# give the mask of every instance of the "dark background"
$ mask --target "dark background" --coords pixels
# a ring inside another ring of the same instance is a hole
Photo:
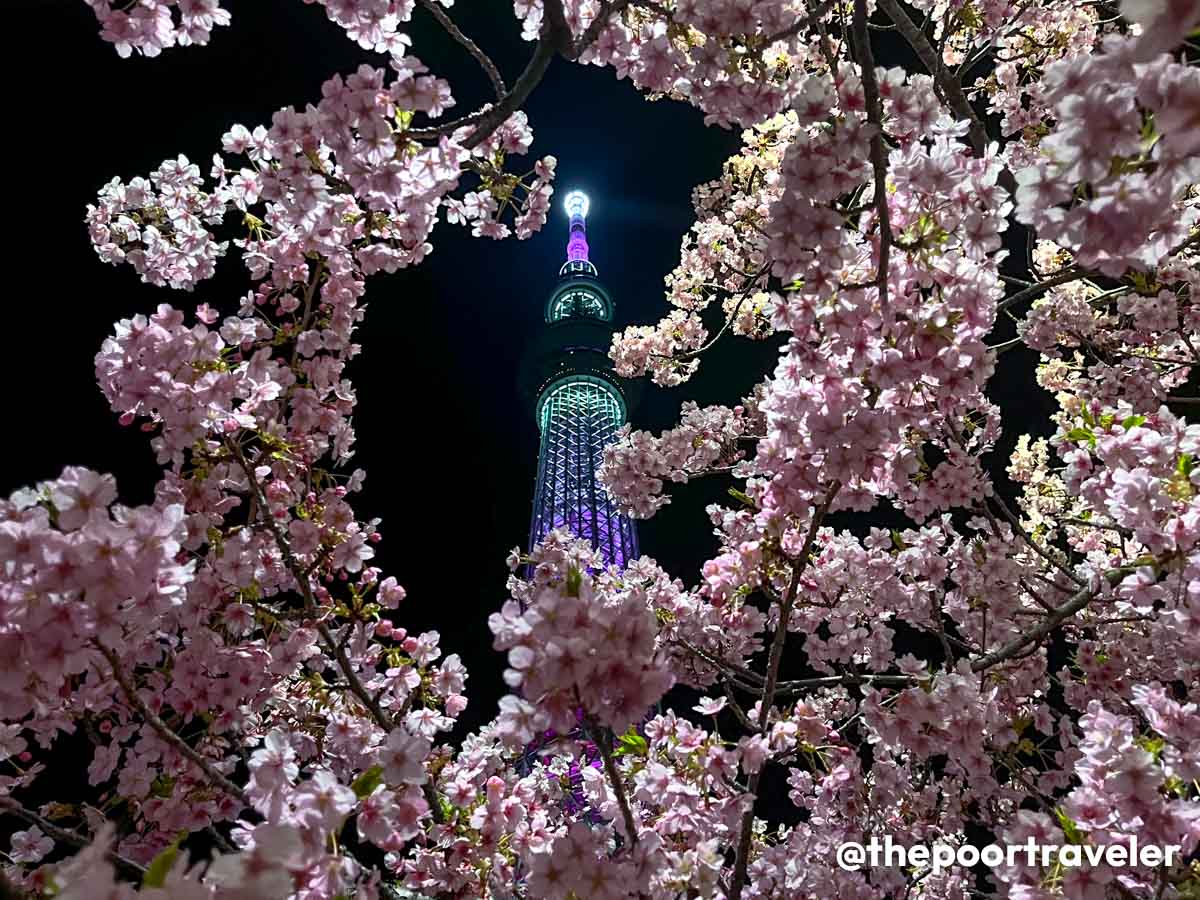
[[[545,230],[528,241],[472,239],[464,228],[442,224],[434,231],[434,253],[418,269],[368,279],[368,315],[356,334],[364,349],[348,371],[358,390],[357,454],[349,466],[367,469],[366,489],[355,501],[360,517],[384,519],[375,562],[409,589],[397,621],[411,631],[438,629],[446,652],[460,652],[472,673],[464,725],[474,728],[491,718],[502,689],[503,656],[492,651],[486,619],[505,599],[506,552],[526,542],[539,443],[532,410],[516,389],[519,360],[536,330],[565,251],[566,227],[560,199],[574,187],[589,192],[592,258],[617,301],[617,325],[653,322],[667,312],[662,279],[678,262],[679,241],[694,220],[689,197],[694,186],[719,175],[721,162],[739,147],[738,133],[703,126],[700,112],[673,101],[648,102],[611,71],[555,61],[525,107],[536,135],[528,162],[550,153],[559,160],[553,215]],[[227,316],[250,284],[234,248],[192,296],[142,284],[130,266],[105,266],[92,251],[83,222],[85,206],[110,178],[146,175],[164,159],[182,153],[206,171],[229,126],[267,124],[277,108],[317,101],[325,78],[385,59],[355,46],[318,6],[287,0],[232,1],[233,24],[215,31],[209,47],[171,48],[158,58],[119,59],[81,0],[9,0],[9,177],[5,317],[9,330],[0,362],[5,395],[1,494],[57,475],[66,464],[115,473],[124,503],[148,502],[159,471],[144,434],[118,425],[94,382],[92,358],[117,319],[150,313],[162,302],[188,309],[203,299]],[[770,368],[774,345],[730,339],[718,346],[689,385],[669,391],[649,387],[630,416],[635,426],[658,431],[675,423],[681,401],[734,403]],[[729,483],[707,478],[675,493],[672,505],[639,527],[642,549],[690,585],[716,546],[703,507],[724,497]],[[475,63],[419,7],[410,26],[414,54],[452,84],[459,116],[490,99],[490,84]],[[992,456],[998,477],[1017,432],[1044,427],[1051,399],[1031,382],[1032,355],[1020,349],[1003,355],[991,393],[1006,410],[1003,452]],[[449,14],[490,54],[511,85],[531,52],[506,0],[458,0]],[[892,35],[876,33],[876,56],[882,66],[908,63]],[[1020,275],[1024,235],[1015,229],[1007,235],[1015,257],[1004,269]],[[875,513],[877,524],[904,527],[901,516]],[[1013,334],[1007,324],[996,331],[997,341]]]

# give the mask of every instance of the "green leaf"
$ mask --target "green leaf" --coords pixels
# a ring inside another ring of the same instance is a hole
[[[900,532],[893,528],[890,533],[893,546],[897,551],[903,551],[907,549],[907,545],[902,538]]]
[[[352,782],[351,787],[357,798],[362,799],[370,795],[382,781],[383,766],[375,765],[365,771]]]
[[[1189,478],[1193,468],[1194,461],[1193,454],[1185,453],[1180,456],[1177,465],[1177,473]]]
[[[569,596],[575,597],[579,597],[582,580],[582,571],[575,566],[571,566],[568,571],[567,578],[567,592]]]
[[[173,866],[178,855],[180,845],[187,832],[180,832],[173,842],[157,854],[146,869],[142,881],[142,887],[162,887],[168,874]]]
[[[1122,426],[1127,430],[1141,425],[1145,423],[1146,419],[1144,416],[1138,415],[1131,415],[1122,421]]]
[[[1068,843],[1080,845],[1086,843],[1086,835],[1070,817],[1060,808],[1056,806],[1055,811],[1055,815]]]
[[[1077,442],[1085,440],[1091,445],[1095,446],[1095,437],[1092,431],[1088,428],[1077,427],[1066,433],[1066,439],[1070,441]]]
[[[1081,416],[1086,424],[1089,426],[1095,426],[1095,420],[1086,406],[1081,407]]]
[[[648,752],[648,744],[645,738],[639,734],[632,726],[627,732],[619,737],[618,741],[619,745],[614,754],[618,756],[632,754],[638,756],[646,756]]]
[[[752,499],[745,493],[735,488],[730,487],[728,490],[729,495],[740,502],[749,507],[754,508],[756,505]]]
[[[1170,793],[1185,800],[1190,793],[1188,784],[1177,776],[1172,775],[1166,778],[1164,784],[1164,788]]]
[[[1135,744],[1153,756],[1157,760],[1161,754],[1165,746],[1165,741],[1160,737],[1145,735],[1134,738]]]
[[[176,782],[174,778],[164,775],[159,775],[151,784],[150,791],[153,796],[164,799],[172,797],[174,787]]]

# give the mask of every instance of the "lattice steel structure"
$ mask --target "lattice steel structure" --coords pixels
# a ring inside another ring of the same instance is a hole
[[[613,303],[590,260],[586,236],[587,197],[574,191],[565,200],[570,221],[567,260],[559,271],[559,282],[545,304],[545,328],[527,366],[536,395],[536,414],[541,436],[537,479],[528,546],[536,544],[553,528],[564,528],[590,541],[607,563],[622,566],[639,555],[634,523],[619,513],[596,477],[604,449],[626,419],[626,402],[621,383],[612,372],[606,356],[612,333]]]

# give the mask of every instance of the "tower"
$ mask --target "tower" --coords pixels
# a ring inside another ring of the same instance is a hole
[[[576,190],[567,195],[564,206],[569,217],[567,257],[544,307],[544,326],[527,357],[523,375],[526,393],[535,398],[535,415],[541,434],[538,469],[530,529],[530,548],[554,528],[566,528],[576,536],[587,539],[607,563],[620,566],[637,557],[637,540],[633,522],[619,513],[596,477],[604,449],[627,418],[626,393],[611,367],[607,354],[611,341],[614,305],[590,258],[585,226],[590,201],[585,194]]]

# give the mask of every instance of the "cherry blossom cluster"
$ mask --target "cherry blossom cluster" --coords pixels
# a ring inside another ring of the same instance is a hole
[[[849,485],[836,501],[844,507],[867,509],[881,496],[890,496],[911,515],[923,516],[989,493],[978,460],[999,433],[997,410],[980,395],[991,368],[982,339],[992,322],[999,288],[1000,236],[1010,209],[996,183],[1002,165],[995,157],[973,158],[958,137],[964,129],[934,112],[940,107],[928,79],[882,72],[879,90],[893,135],[901,145],[889,159],[889,227],[906,246],[892,257],[886,311],[878,285],[867,286],[878,251],[878,224],[867,211],[858,230],[846,227],[840,200],[872,174],[868,161],[871,126],[858,111],[864,105],[862,81],[848,71],[806,79],[798,93],[794,123],[785,129],[786,118],[766,137],[747,131],[745,155],[758,154],[777,187],[773,197],[748,197],[737,187],[741,166],[727,166],[730,188],[706,192],[703,202],[742,208],[764,207],[765,222],[754,229],[729,229],[722,238],[737,247],[721,251],[739,259],[772,259],[771,272],[789,286],[769,297],[772,329],[794,333],[760,402],[767,433],[743,473],[774,476],[765,503],[797,514],[815,494],[820,481],[836,478]],[[649,351],[639,332],[614,340],[612,356],[626,374],[635,374]],[[947,458],[935,467],[923,461],[926,443],[938,448]],[[656,332],[669,335],[682,314],[700,326],[695,314],[676,312]],[[644,437],[638,448],[625,448],[628,436],[614,453],[647,451]],[[677,349],[663,343],[660,353],[680,359]],[[926,293],[919,288],[932,282],[938,289]]]
[[[662,492],[665,480],[685,484],[690,476],[705,473],[724,462],[731,465],[745,455],[736,449],[738,440],[743,436],[746,423],[742,408],[709,407],[702,409],[690,402],[683,405],[680,425],[656,438],[646,431],[634,431],[625,425],[614,443],[605,448],[603,464],[597,472],[610,494],[624,512],[635,518],[649,518],[670,500]]]
[[[230,15],[219,0],[137,0],[133,3],[116,3],[111,0],[83,0],[93,10],[101,26],[100,38],[115,45],[116,52],[123,58],[130,57],[135,50],[148,57],[155,57],[165,49],[175,46],[207,45],[213,28],[230,24]]]
[[[208,227],[221,223],[227,207],[219,194],[203,192],[200,168],[184,156],[164,162],[150,178],[134,178],[127,184],[115,178],[100,191],[97,205],[88,207],[89,233],[100,259],[113,264],[129,263],[148,284],[176,288],[189,288],[214,274],[216,261],[227,251],[228,242],[217,241]]]
[[[118,648],[130,658],[158,656],[153,624],[189,617],[187,587],[193,580],[196,566],[181,551],[188,532],[183,504],[162,492],[153,506],[130,508],[117,505],[115,480],[84,468],[68,467],[58,479],[18,492],[0,504],[0,553],[4,559],[2,603],[6,627],[0,639],[12,664],[0,688],[0,714],[6,734],[6,757],[22,758],[29,738],[48,746],[58,732],[74,730],[70,720],[87,704],[100,716],[117,701],[110,678],[89,684],[90,699],[75,696],[75,684],[90,670],[104,671],[106,664],[99,647]],[[17,766],[18,774],[4,776],[5,791],[29,784],[43,767]],[[116,763],[99,765],[107,779]],[[265,687],[259,674],[250,681]],[[129,725],[126,738],[137,729]],[[64,705],[64,693],[72,700]]]
[[[470,149],[464,146],[475,130],[467,125],[427,145],[406,135],[416,115],[438,118],[454,103],[448,83],[428,73],[415,56],[391,60],[396,77],[389,82],[385,70],[364,65],[346,79],[335,75],[323,85],[321,102],[300,113],[290,107],[275,113],[270,128],[235,125],[222,139],[222,150],[243,162],[215,154],[208,189],[198,166],[183,158],[165,163],[151,179],[112,180],[88,211],[89,232],[100,257],[109,263],[129,262],[151,284],[190,288],[212,274],[229,241],[216,241],[206,226],[218,226],[236,209],[247,234],[233,241],[254,280],[272,273],[273,288],[284,289],[304,279],[307,253],[348,260],[328,269],[341,283],[356,268],[366,275],[417,264],[433,249],[428,240],[444,203],[448,220],[472,222],[474,234],[502,238],[511,230],[499,219],[512,210],[517,236],[528,237],[546,221],[555,163],[551,156],[536,164],[532,181],[505,173],[495,160],[526,152],[533,139],[523,112],[501,123]],[[462,171],[473,159],[482,187],[458,200],[447,195],[458,187]],[[345,289],[336,284],[330,294],[343,295]]]
[[[628,77],[640,90],[654,94],[665,94],[694,104],[705,112],[705,124],[749,126],[781,110],[788,100],[795,74],[815,51],[797,34],[796,21],[809,14],[808,5],[796,0],[769,0],[765,2],[708,2],[704,0],[673,0],[663,4],[627,4],[619,17],[610,18],[580,56],[580,62],[613,67],[620,78]],[[587,32],[602,7],[591,0],[567,0],[560,5],[567,28],[577,40]],[[544,0],[515,0],[514,8],[523,25],[523,36],[531,41],[540,35],[545,17]],[[826,6],[820,15],[829,15]]]
[[[586,541],[572,540],[565,532],[553,531],[529,554],[533,577],[526,583],[513,578],[513,598],[488,619],[496,649],[508,652],[507,683],[523,695],[504,713],[510,739],[525,743],[539,730],[569,731],[574,724],[576,706],[594,721],[620,734],[664,694],[674,681],[656,648],[655,619],[638,584],[626,585],[614,571],[596,571],[600,559]]]
[[[1179,847],[1182,854],[1189,854],[1196,845],[1195,806],[1185,785],[1196,773],[1195,741],[1200,722],[1195,703],[1182,704],[1173,699],[1161,684],[1134,685],[1129,709],[1140,714],[1138,719],[1110,712],[1098,701],[1092,701],[1079,721],[1080,739],[1073,751],[1077,783],[1054,814],[1022,810],[1004,837],[1014,844],[1030,839],[1047,844],[1079,843],[1129,846],[1132,837],[1140,843]],[[1140,865],[1115,870],[1103,864],[1078,866],[1063,871],[1061,888],[1064,896],[1101,896],[1106,886],[1119,880],[1128,890],[1153,895],[1159,874]],[[1026,865],[1002,871],[1000,876],[1011,884],[1012,895],[1033,898],[1051,896],[1039,890],[1051,873],[1042,867]]]
[[[1136,41],[1112,36],[1103,42],[1103,52],[1059,61],[1047,67],[1043,84],[1045,99],[1056,122],[1054,130],[1042,140],[1039,155],[1029,167],[1018,170],[1017,218],[1037,229],[1040,236],[1072,250],[1079,265],[1116,277],[1129,268],[1148,269],[1157,266],[1173,249],[1185,241],[1199,214],[1194,207],[1181,209],[1175,205],[1200,178],[1200,130],[1193,111],[1200,103],[1200,71],[1161,56],[1139,63]],[[1075,201],[1079,186],[1087,186],[1085,199]]]

